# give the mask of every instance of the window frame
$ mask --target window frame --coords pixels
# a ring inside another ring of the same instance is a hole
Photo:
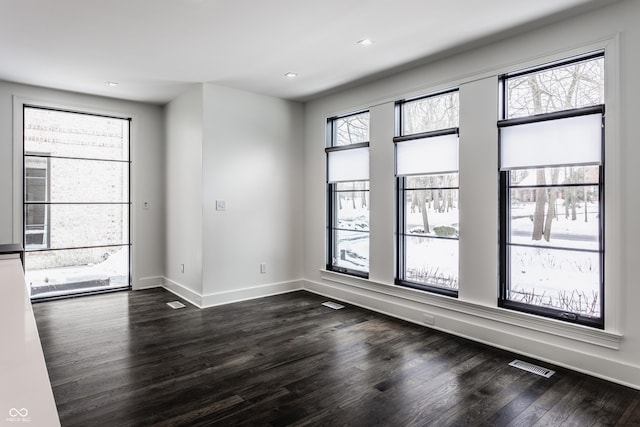
[[[395,240],[396,252],[394,281],[396,285],[425,291],[436,294],[457,298],[460,290],[422,282],[413,281],[406,278],[406,237],[414,237],[405,232],[406,226],[406,206],[407,176],[397,174],[397,143],[455,134],[459,138],[459,126],[439,129],[405,135],[405,121],[403,105],[409,103],[454,93],[460,93],[460,89],[456,87],[416,97],[400,100],[395,102],[396,125],[395,130],[396,135],[393,139],[394,146],[395,172],[395,209],[396,225]],[[455,173],[458,177],[458,185],[454,187],[437,188],[440,189],[456,189],[459,193],[459,166],[458,170],[445,172],[418,174],[411,176],[445,175]],[[459,237],[433,236],[418,236],[427,239],[441,239],[459,241]],[[427,188],[426,190],[433,190],[436,188]],[[459,263],[458,265],[458,279],[459,277]]]
[[[571,252],[597,252],[599,261],[599,317],[591,317],[568,311],[524,302],[513,301],[507,298],[511,276],[510,251],[512,246],[525,247],[545,247],[541,245],[525,245],[512,243],[510,238],[511,234],[511,190],[519,187],[511,184],[511,170],[499,170],[499,271],[498,307],[600,329],[605,329],[605,181],[605,150],[606,146],[605,133],[605,103],[585,107],[573,108],[546,113],[508,119],[507,94],[507,79],[532,74],[593,59],[605,58],[604,49],[580,55],[510,73],[499,75],[501,118],[497,123],[499,148],[502,145],[502,129],[507,127],[598,114],[602,114],[602,122],[600,132],[600,151],[601,160],[598,166],[598,183],[588,185],[597,187],[599,195],[598,207],[599,211],[598,224],[599,237],[598,242],[598,250],[585,250],[581,248],[550,246],[550,249]],[[532,167],[524,169],[540,169],[573,166],[577,165],[564,164],[560,165]],[[557,184],[544,184],[544,188],[559,188],[567,185]],[[498,149],[498,164],[501,165],[501,149]],[[606,87],[606,76],[604,82]]]
[[[346,190],[338,190],[338,182],[329,182],[329,153],[350,150],[365,148],[369,149],[369,141],[350,144],[336,145],[337,139],[337,130],[336,123],[338,120],[359,115],[365,113],[370,114],[370,110],[361,110],[351,113],[327,118],[326,131],[326,145],[325,149],[326,157],[325,163],[326,167],[325,175],[327,188],[326,191],[326,237],[327,241],[326,250],[326,270],[354,276],[367,279],[369,278],[369,266],[366,271],[349,268],[337,265],[333,262],[336,257],[337,244],[335,234],[340,229],[337,227],[336,198],[340,192],[346,192]],[[355,230],[345,230],[348,231],[366,233],[370,239],[370,226],[367,231]],[[369,179],[365,180],[345,181],[346,182],[365,182],[370,183]],[[370,194],[370,186],[365,190],[359,190]]]
[[[35,295],[29,295],[32,302],[126,290],[132,290],[132,259],[133,255],[132,230],[133,225],[132,206],[132,153],[133,147],[132,126],[133,118],[127,115],[118,116],[108,113],[94,112],[43,103],[23,100],[17,103],[17,107],[20,111],[20,138],[17,138],[20,160],[22,175],[22,185],[20,193],[22,210],[22,217],[20,234],[25,250],[25,268],[28,269],[28,254],[33,253],[60,252],[67,251],[121,247],[127,249],[126,276],[126,285],[109,287],[103,289],[87,290],[71,290],[65,293],[39,296]],[[29,152],[26,148],[26,137],[25,127],[27,123],[26,114],[27,109],[49,111],[53,112],[118,120],[126,123],[126,150],[122,151],[127,155],[122,159],[100,158],[47,152],[41,153]],[[74,244],[55,247],[51,240],[51,215],[47,224],[47,247],[28,248],[26,244],[26,204],[45,205],[49,213],[51,206],[62,205],[89,206],[120,205],[125,207],[126,217],[126,226],[123,236],[125,241],[113,244],[109,243],[89,245],[85,244],[79,245]],[[51,160],[60,159],[76,161],[94,161],[119,163],[124,165],[127,178],[125,187],[127,195],[126,200],[109,202],[97,201],[52,201],[50,180],[52,169]],[[25,160],[28,156],[47,159],[47,175],[48,179],[47,194],[47,200],[42,202],[26,202],[26,173],[27,165]]]

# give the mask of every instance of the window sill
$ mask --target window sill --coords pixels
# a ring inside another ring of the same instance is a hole
[[[390,297],[403,299],[412,302],[416,302],[441,309],[467,317],[472,321],[481,319],[505,325],[514,326],[528,330],[556,336],[562,338],[615,350],[618,350],[623,339],[623,335],[616,332],[593,328],[506,309],[502,308],[484,305],[406,287],[382,283],[321,269],[320,273],[323,280],[369,292]]]

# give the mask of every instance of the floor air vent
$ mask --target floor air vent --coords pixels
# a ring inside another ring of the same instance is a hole
[[[322,303],[322,305],[333,309],[336,310],[344,308],[344,306],[334,302],[329,302],[331,301]]]
[[[511,361],[508,365],[542,376],[546,378],[550,378],[555,372],[555,371],[548,369],[526,362],[518,360]]]
[[[173,302],[168,302],[167,305],[173,309],[177,309],[186,307],[184,304],[178,301],[171,301]]]

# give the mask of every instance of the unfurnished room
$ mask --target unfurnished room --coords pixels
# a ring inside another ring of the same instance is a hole
[[[5,0],[0,13],[0,425],[45,426],[640,426],[640,249],[639,132],[640,0],[401,0],[397,1],[189,0]]]

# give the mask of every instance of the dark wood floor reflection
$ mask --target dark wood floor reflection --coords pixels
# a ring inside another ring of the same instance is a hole
[[[351,306],[335,311],[320,304],[328,299],[303,291],[202,310],[189,306],[174,311],[164,303],[178,299],[163,289],[119,293],[34,304],[34,309],[62,426],[136,426],[140,425],[193,426],[229,425],[420,426],[533,426],[640,425],[640,392],[543,363],[558,372],[549,379],[507,366],[515,355]]]

